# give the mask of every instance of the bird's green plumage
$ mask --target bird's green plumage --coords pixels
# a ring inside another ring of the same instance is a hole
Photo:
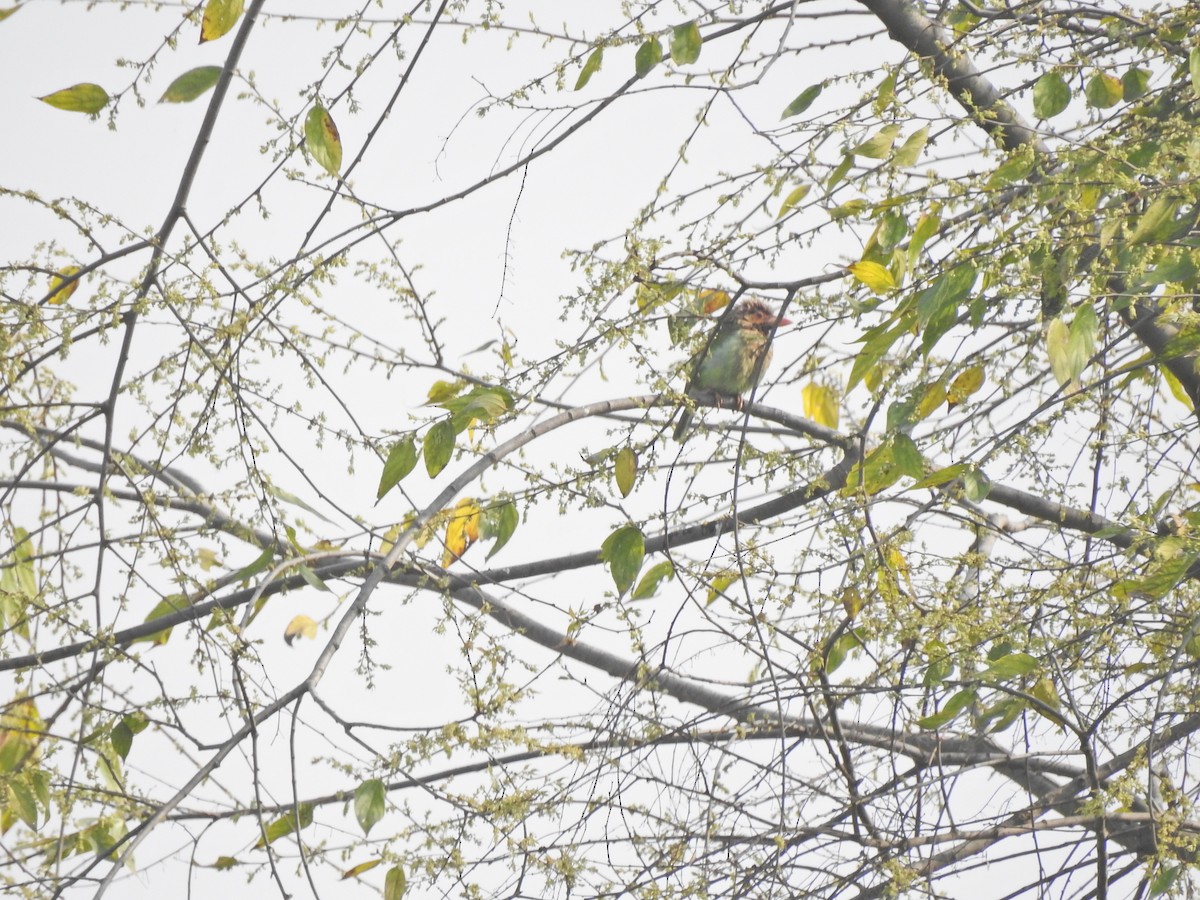
[[[777,326],[791,323],[777,317],[765,302],[748,300],[740,303],[718,327],[717,332],[691,361],[692,374],[688,389],[710,391],[723,395],[739,397],[753,388],[772,360],[771,336]],[[674,435],[678,441],[686,434],[692,418],[690,410],[684,409]]]

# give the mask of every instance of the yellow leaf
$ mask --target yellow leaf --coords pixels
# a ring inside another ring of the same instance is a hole
[[[851,264],[848,268],[854,277],[877,294],[895,290],[897,286],[893,275],[886,267],[877,262],[864,260]]]
[[[79,286],[81,279],[77,278],[71,278],[81,270],[76,266],[69,266],[62,269],[52,280],[50,293],[47,302],[53,305],[60,305],[66,302],[73,294]]]
[[[208,571],[220,563],[220,561],[215,550],[208,548],[200,548],[197,553],[198,561],[203,571]]]
[[[847,614],[850,618],[854,618],[858,613],[864,607],[866,602],[858,588],[853,586],[849,586],[842,591],[841,598],[841,602]]]
[[[811,185],[807,184],[802,184],[790,192],[783,202],[776,217],[777,220],[784,217],[788,213],[800,202],[804,199],[811,189]]]
[[[811,381],[802,391],[804,415],[813,421],[826,427],[834,429],[838,428],[839,418],[838,398],[834,389]]]
[[[636,453],[632,448],[624,447],[617,455],[615,466],[615,476],[617,485],[622,497],[627,497],[634,487],[638,465],[638,458]]]
[[[1172,395],[1183,404],[1189,411],[1193,411],[1193,405],[1190,398],[1179,381],[1169,369],[1164,365],[1160,365],[1159,369]]]
[[[290,647],[297,636],[312,639],[316,637],[318,628],[317,623],[309,617],[301,614],[294,617],[287,626],[284,633],[284,640]]]
[[[445,538],[444,537],[445,549],[442,560],[442,567],[448,566],[461,557],[465,552],[479,537],[481,518],[481,510],[472,498],[465,498],[459,501],[447,522]]]
[[[698,299],[701,301],[703,314],[708,315],[727,306],[730,302],[731,298],[728,292],[720,290],[701,290],[698,295]]]
[[[202,17],[200,43],[217,39],[224,35],[235,25],[243,10],[244,0],[208,0]]]
[[[342,880],[356,877],[380,865],[384,861],[380,858],[376,858],[356,865],[344,872],[341,877]]]
[[[918,420],[922,420],[932,414],[947,399],[947,392],[943,383],[940,380],[927,385],[918,403],[916,413]]]
[[[969,368],[960,373],[951,383],[949,388],[946,392],[947,405],[951,408],[961,403],[968,397],[979,390],[984,383],[985,379],[983,368],[977,365]]]

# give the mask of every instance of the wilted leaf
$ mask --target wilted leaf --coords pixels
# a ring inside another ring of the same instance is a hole
[[[657,37],[652,37],[644,42],[639,48],[635,56],[635,71],[638,77],[643,77],[651,71],[663,58],[663,51],[661,43]]]
[[[808,184],[801,184],[792,190],[786,197],[781,205],[776,218],[781,219],[806,197],[812,186]]]
[[[614,472],[617,485],[622,497],[627,497],[632,490],[636,479],[638,462],[637,454],[632,448],[626,447],[621,449],[617,455],[614,467]]]
[[[413,470],[417,460],[417,456],[414,438],[410,435],[392,445],[384,465],[377,491],[377,500],[381,498]]]
[[[885,293],[896,289],[897,285],[891,272],[878,262],[864,260],[850,264],[848,268],[855,279],[864,284],[877,294]]]
[[[684,65],[696,62],[700,56],[702,45],[702,39],[698,24],[693,20],[674,28],[670,44],[670,53],[673,62],[678,65]]]
[[[640,529],[633,525],[625,525],[614,532],[604,541],[599,557],[608,564],[619,595],[623,595],[633,584],[642,565],[644,557],[644,536]]]
[[[178,103],[189,102],[197,98],[213,87],[219,79],[223,69],[219,66],[203,66],[192,69],[177,77],[169,86],[158,102],[167,102]]]
[[[284,639],[287,645],[291,646],[297,637],[315,639],[318,632],[318,625],[314,620],[306,615],[301,614],[295,616],[286,627],[284,634]]]
[[[1049,119],[1063,112],[1069,104],[1071,99],[1071,90],[1058,72],[1051,71],[1042,75],[1034,85],[1033,96],[1033,108],[1035,116],[1040,119]]]
[[[201,26],[200,43],[215,40],[221,37],[234,27],[243,11],[244,0],[208,0],[204,10]]]
[[[75,293],[81,282],[81,278],[73,278],[80,270],[78,266],[66,266],[52,279],[47,303],[54,305],[60,305],[64,303]]]
[[[370,779],[360,784],[355,791],[354,800],[354,810],[356,818],[365,835],[369,835],[370,830],[383,816],[386,810],[386,787],[380,779]]]
[[[804,416],[815,422],[832,429],[837,429],[839,422],[839,399],[836,393],[832,388],[815,382],[811,382],[802,389]]]
[[[56,108],[67,111],[82,112],[93,115],[98,113],[109,101],[109,96],[103,88],[93,83],[81,83],[39,98],[43,102]]]
[[[579,91],[585,86],[594,74],[600,70],[603,57],[603,47],[597,47],[588,57],[577,79],[574,90]]]
[[[805,112],[823,91],[823,85],[819,83],[808,87],[803,91],[786,107],[781,116],[781,120],[795,116]]]
[[[445,547],[441,563],[443,567],[447,567],[462,556],[468,548],[480,537],[481,511],[474,499],[464,497],[456,505],[448,520],[444,539]]]
[[[339,133],[335,123],[328,111],[318,103],[308,113],[305,123],[306,146],[318,164],[330,174],[336,177],[339,173],[342,160],[342,146]]]

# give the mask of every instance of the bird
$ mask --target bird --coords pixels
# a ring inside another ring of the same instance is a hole
[[[735,398],[734,408],[740,408],[742,401],[741,395],[752,389],[770,364],[772,353],[771,342],[774,331],[779,327],[790,325],[791,321],[777,315],[767,303],[756,299],[748,299],[740,302],[718,325],[716,332],[690,363],[691,374],[687,390],[708,391]],[[675,440],[681,441],[688,432],[693,416],[692,410],[684,407],[674,433]]]

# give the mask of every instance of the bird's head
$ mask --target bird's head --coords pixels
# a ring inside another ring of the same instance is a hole
[[[740,302],[733,312],[733,318],[739,328],[754,329],[768,335],[776,328],[792,324],[791,320],[777,316],[771,307],[765,302],[755,299],[748,299]]]

